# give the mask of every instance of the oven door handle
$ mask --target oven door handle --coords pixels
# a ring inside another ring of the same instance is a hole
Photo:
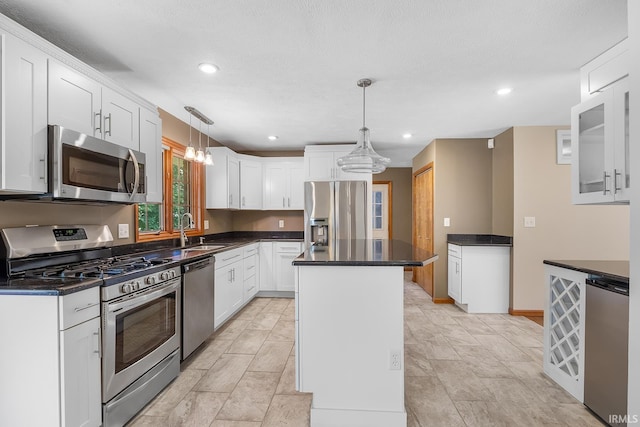
[[[134,296],[136,297],[126,301],[115,303],[108,303],[108,312],[111,313],[118,311],[122,309],[132,308],[143,304],[151,300],[156,299],[172,292],[179,287],[180,283],[181,282],[177,281],[172,284],[150,292],[145,294]]]
[[[140,178],[140,175],[139,164],[133,150],[129,149],[128,151],[133,163],[134,167],[134,171],[135,175],[134,180],[134,186],[131,193],[129,200],[130,201],[132,201],[134,197],[135,197],[138,190]]]

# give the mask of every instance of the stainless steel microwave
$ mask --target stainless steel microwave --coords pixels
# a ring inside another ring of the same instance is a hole
[[[93,201],[128,203],[145,203],[146,196],[145,154],[131,149],[56,125],[48,125],[48,155],[49,161],[48,174],[49,190],[53,199],[73,199]]]

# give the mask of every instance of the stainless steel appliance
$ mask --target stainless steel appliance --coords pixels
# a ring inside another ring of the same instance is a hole
[[[141,203],[146,201],[145,154],[56,125],[50,125],[48,129],[48,176],[49,190],[53,198],[72,199],[109,202],[132,203]]]
[[[80,226],[49,226],[10,228],[2,230],[3,250],[6,259],[1,272],[8,277],[8,286],[28,286],[67,287],[101,280],[102,386],[103,426],[122,426],[130,419],[179,374],[181,327],[181,269],[161,258],[150,259],[139,255],[125,256],[113,256],[111,233],[107,225],[84,225]]]
[[[327,246],[337,239],[365,239],[369,237],[369,202],[367,181],[341,181],[315,182],[305,182],[304,192],[305,198],[305,246],[315,245]]]
[[[628,352],[629,300],[629,283],[598,277],[593,277],[586,280],[585,331],[584,388],[584,404],[611,426],[627,426],[627,421]]]
[[[182,310],[183,308],[182,339],[181,351],[183,360],[187,357],[207,339],[214,332],[214,256],[205,258],[183,265]]]

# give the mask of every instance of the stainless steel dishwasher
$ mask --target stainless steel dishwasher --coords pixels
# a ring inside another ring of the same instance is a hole
[[[584,404],[611,426],[627,426],[628,350],[629,302],[629,283],[598,277],[592,277],[586,280],[585,335],[584,384]]]
[[[209,337],[214,332],[214,257],[212,256],[189,263],[183,264],[182,307],[182,331],[181,360],[185,359]]]

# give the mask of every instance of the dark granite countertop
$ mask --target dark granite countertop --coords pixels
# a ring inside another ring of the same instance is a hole
[[[417,248],[406,242],[398,240],[366,239],[356,240],[337,240],[334,245],[326,246],[312,246],[292,262],[294,266],[317,266],[321,265],[326,266],[423,266],[433,262],[439,258],[436,254]]]
[[[448,234],[447,239],[448,243],[464,246],[512,246],[512,237],[506,236],[487,234]]]
[[[569,269],[597,276],[603,276],[627,282],[629,281],[629,261],[619,260],[544,260],[544,264],[546,264]]]
[[[179,243],[177,239],[171,239],[163,241],[117,246],[111,248],[113,256],[122,256],[134,254],[147,257],[148,259],[161,258],[166,259],[170,262],[148,269],[140,270],[141,275],[148,274],[169,267],[185,263],[217,253],[241,247],[255,242],[266,241],[290,241],[303,242],[303,232],[230,232],[203,236],[205,241],[203,245],[215,245],[224,244],[223,248],[210,251],[185,251],[184,249],[196,248],[200,245],[191,245],[185,248],[176,247]],[[90,278],[85,279],[75,278],[0,278],[0,295],[65,295],[105,284],[102,279]],[[115,280],[119,281],[128,280],[123,275],[115,279],[108,279],[107,282]],[[197,242],[199,238],[191,238],[192,241]]]

